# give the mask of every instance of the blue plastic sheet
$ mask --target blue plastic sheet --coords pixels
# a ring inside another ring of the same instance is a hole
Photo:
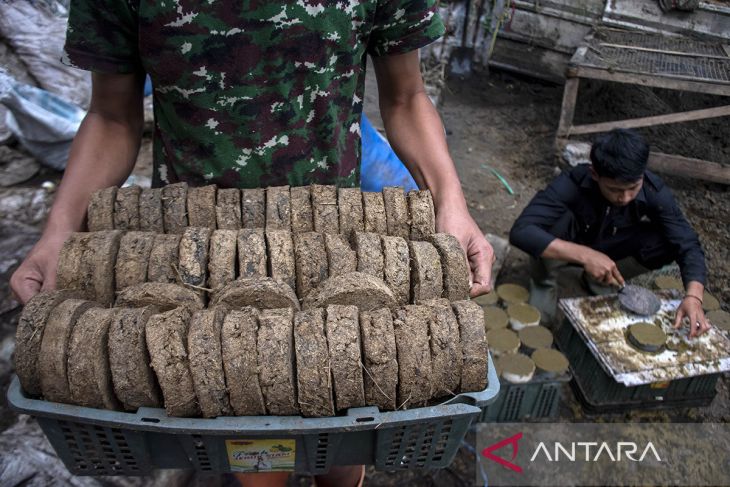
[[[418,189],[417,185],[411,174],[392,149],[387,141],[370,123],[364,113],[361,120],[362,148],[361,177],[360,187],[363,191],[380,192],[384,186],[402,186],[407,191]]]

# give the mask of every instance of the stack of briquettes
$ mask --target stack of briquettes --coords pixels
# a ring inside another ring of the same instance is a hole
[[[262,189],[217,189],[215,185],[193,188],[179,182],[159,189],[109,188],[94,193],[88,209],[88,231],[72,234],[59,255],[56,291],[42,292],[26,303],[17,329],[16,370],[25,393],[51,401],[91,407],[133,411],[140,407],[164,407],[170,416],[288,415],[331,416],[352,407],[377,406],[383,411],[419,407],[441,402],[458,393],[480,391],[487,386],[487,345],[482,307],[469,300],[469,265],[456,237],[436,233],[433,204],[429,191],[403,192],[402,188],[386,188],[378,193],[331,186],[273,187]]]

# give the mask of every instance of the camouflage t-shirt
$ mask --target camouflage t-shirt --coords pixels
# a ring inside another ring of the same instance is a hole
[[[285,184],[301,185],[315,182],[351,186],[359,183],[360,129],[367,53],[376,56],[406,53],[428,44],[443,34],[443,25],[436,11],[435,0],[285,0],[281,2],[246,0],[72,0],[63,62],[80,68],[103,73],[148,72],[154,85],[154,185],[185,181],[194,185],[215,183],[225,187],[253,187]]]

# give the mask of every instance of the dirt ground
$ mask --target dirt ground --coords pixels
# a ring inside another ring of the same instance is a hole
[[[450,151],[456,165],[471,212],[482,230],[507,238],[512,223],[536,192],[547,184],[565,167],[554,150],[554,136],[557,126],[562,98],[562,86],[549,85],[505,73],[480,71],[467,80],[452,79],[446,84],[439,109],[446,129]],[[709,272],[709,288],[727,305],[730,300],[730,192],[729,187],[661,175],[671,188],[687,218],[699,235],[705,250]],[[720,104],[716,98],[681,96],[672,98],[669,93],[607,83],[597,83],[580,90],[576,113],[576,124],[641,116],[682,109],[687,110]],[[730,417],[729,377],[726,373],[718,383],[718,395],[709,407],[660,411],[636,411],[624,414],[585,415],[568,385],[563,388],[557,421],[642,422],[661,422],[728,421]],[[656,150],[730,164],[730,126],[719,119],[700,124],[641,131]],[[473,434],[469,434],[451,467],[440,471],[388,474],[368,470],[368,486],[410,485],[470,485],[474,480]],[[527,255],[513,247],[496,282],[528,283]],[[496,170],[507,182],[515,194],[511,194],[490,169]],[[640,109],[633,104],[638,100],[643,100]]]
[[[536,192],[550,181],[564,167],[556,156],[553,145],[562,96],[562,87],[515,77],[505,73],[480,71],[467,80],[450,80],[443,92],[439,110],[443,118],[452,155],[457,167],[471,212],[483,231],[506,237],[514,220]],[[0,386],[4,392],[0,410],[0,432],[15,421],[15,416],[7,408],[4,397],[11,371],[10,354],[13,348],[13,336],[19,310],[8,298],[7,280],[36,238],[42,216],[53,195],[38,189],[43,181],[58,181],[61,175],[43,169],[34,179],[12,188],[0,188],[0,314]],[[710,288],[725,303],[730,303],[730,195],[728,187],[687,179],[666,177],[690,223],[698,230],[707,255]],[[648,93],[642,88],[638,93],[604,83],[586,86],[578,101],[577,121],[597,121],[626,116],[641,116],[642,111],[699,108],[712,105],[713,100],[686,96],[673,97],[666,93]],[[718,162],[730,163],[730,126],[725,118],[705,123],[644,132],[653,144],[665,152],[676,152],[686,156],[711,158]],[[718,383],[719,394],[709,408],[586,417],[566,385],[560,407],[560,420],[635,421],[727,421],[730,417],[728,379],[727,375]],[[474,462],[469,443],[474,444],[471,433],[453,464],[445,470],[404,473],[379,473],[369,467],[366,486],[413,485],[470,485],[474,478]],[[499,277],[500,282],[527,283],[527,257],[513,248]],[[141,177],[149,176],[151,151],[148,139],[144,144],[136,174]],[[308,478],[298,477],[291,480],[290,485],[310,485]]]

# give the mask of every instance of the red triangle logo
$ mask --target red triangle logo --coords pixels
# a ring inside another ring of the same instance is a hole
[[[515,459],[519,450],[518,442],[523,436],[522,431],[510,437],[493,444],[494,445],[489,446],[482,450],[481,455],[505,467],[518,473],[522,473],[523,469],[519,466],[493,454],[493,452],[502,448],[508,445],[512,445],[512,453],[511,460]]]

